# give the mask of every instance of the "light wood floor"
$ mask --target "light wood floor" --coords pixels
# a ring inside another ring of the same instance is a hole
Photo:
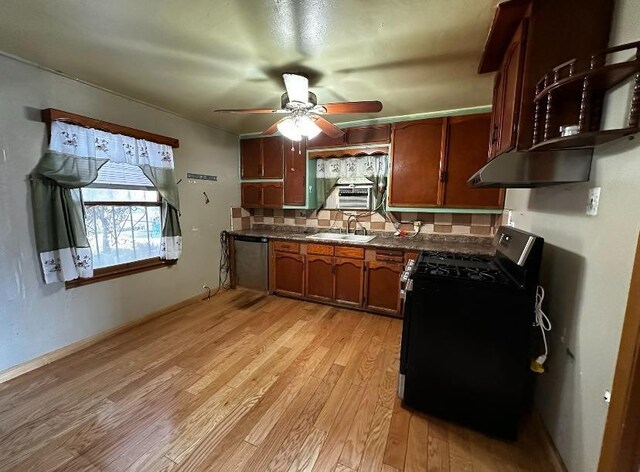
[[[0,386],[0,471],[242,471],[424,471],[553,471],[545,458],[538,435],[526,427],[518,443],[504,442],[403,409],[395,396],[401,321],[378,316],[244,291],[230,291],[152,321]]]

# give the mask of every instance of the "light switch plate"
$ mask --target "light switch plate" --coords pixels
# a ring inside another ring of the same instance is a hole
[[[586,215],[593,216],[597,215],[598,209],[601,190],[601,187],[594,187],[589,190],[588,202],[586,211]]]

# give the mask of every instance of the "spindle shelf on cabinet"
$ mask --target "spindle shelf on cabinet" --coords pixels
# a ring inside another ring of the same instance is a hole
[[[537,83],[535,90],[534,105],[534,125],[532,150],[548,150],[592,147],[640,132],[640,41],[609,48],[591,56],[587,63],[573,59],[557,66]],[[603,101],[606,92],[635,75],[627,127],[603,130],[601,124]],[[612,54],[635,50],[634,58],[621,62],[607,63],[607,57]],[[568,136],[562,136],[559,127],[568,125],[578,125],[578,133]]]

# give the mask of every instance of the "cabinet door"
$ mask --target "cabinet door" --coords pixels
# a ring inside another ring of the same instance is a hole
[[[333,138],[322,133],[313,138],[307,141],[307,149],[327,148],[334,147],[340,147],[345,146],[346,142],[346,134],[336,138]]]
[[[306,149],[305,140],[289,143],[285,140],[284,163],[284,205],[303,206],[306,204]]]
[[[398,123],[394,124],[393,134],[390,194],[390,205],[412,207],[427,207],[439,205],[441,198],[440,177],[442,154],[443,130],[443,119],[429,119],[425,120]]]
[[[333,300],[333,258],[326,256],[308,255],[306,267],[306,296],[310,298],[325,300]]]
[[[516,142],[521,90],[522,86],[523,67],[524,59],[524,29],[527,25],[523,22],[515,33],[504,57],[501,72],[501,84],[499,92],[502,94],[500,101],[501,106],[499,128],[498,145],[497,143],[495,154],[501,154],[514,148]]]
[[[503,202],[500,196],[504,194],[501,189],[471,188],[467,183],[468,178],[484,165],[486,160],[489,137],[491,116],[487,114],[452,117],[447,119],[447,134],[448,138],[444,196],[444,205],[448,207],[495,208],[501,207]]]
[[[367,267],[365,279],[365,308],[372,310],[399,316],[400,310],[400,275],[403,269],[402,264],[372,261],[367,263]]]
[[[247,208],[261,208],[263,205],[263,193],[262,184],[258,183],[242,183],[241,186],[241,203],[242,207]]]
[[[275,137],[262,138],[262,165],[263,167],[262,178],[269,178],[278,179],[283,177],[283,173],[284,141],[283,137],[279,136]]]
[[[336,302],[350,304],[357,306],[362,306],[363,295],[364,263],[362,260],[358,260],[343,258],[336,258],[334,264],[334,298]]]
[[[262,187],[262,194],[263,192],[262,203],[263,207],[268,208],[278,208],[282,207],[283,203],[283,184],[280,182],[269,182],[260,184]]]
[[[390,143],[390,131],[391,133],[390,125],[386,124],[387,125],[382,125],[362,127],[348,128],[346,131],[346,140],[348,145],[356,145],[374,143]]]
[[[275,265],[273,273],[275,279],[274,286],[274,291],[281,294],[301,296],[304,294],[304,256],[298,254],[282,253],[276,252],[274,256]]]
[[[254,179],[262,177],[262,139],[258,138],[253,139],[245,139],[240,141],[241,157],[241,179]]]
[[[493,99],[492,102],[493,106],[491,116],[491,125],[490,129],[488,157],[487,161],[489,161],[497,155],[500,144],[500,125],[502,118],[503,107],[502,103],[504,82],[502,80],[502,75],[501,71],[497,71],[494,81]]]

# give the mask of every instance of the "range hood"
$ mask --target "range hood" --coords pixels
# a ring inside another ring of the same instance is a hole
[[[593,149],[573,149],[571,150],[537,151],[517,151],[501,154],[493,159],[470,178],[467,182],[474,187],[530,188],[578,182],[584,182],[589,180]]]

